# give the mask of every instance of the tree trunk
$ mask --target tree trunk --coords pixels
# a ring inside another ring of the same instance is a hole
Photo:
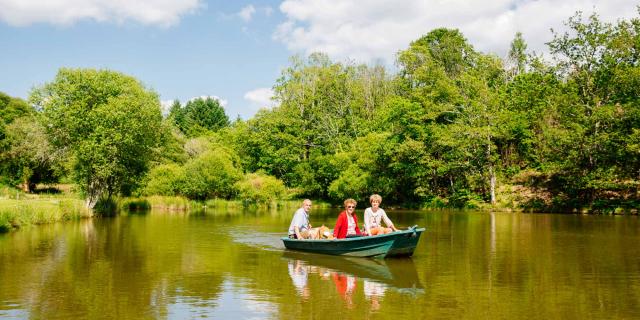
[[[29,185],[30,185],[29,180],[25,178],[24,180],[23,178],[23,183],[21,184],[21,188],[23,192],[28,193],[30,192]]]
[[[494,205],[496,204],[495,187],[496,189],[496,176],[493,167],[493,165],[490,165],[489,169],[490,179],[490,194],[491,204]]]
[[[95,181],[89,181],[87,184],[87,190],[86,188],[87,197],[85,200],[85,207],[89,209],[94,209],[95,205],[97,204],[98,200],[102,194],[102,189],[99,183]]]
[[[491,158],[491,135],[488,136],[487,153],[487,160],[489,164],[489,168],[490,190],[490,200],[492,205],[496,204],[495,190],[496,184],[496,177],[493,165]]]

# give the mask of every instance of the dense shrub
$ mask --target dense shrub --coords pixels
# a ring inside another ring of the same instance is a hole
[[[181,185],[184,180],[184,169],[176,164],[167,164],[165,165],[160,165],[150,170],[147,177],[147,183],[143,193],[147,195],[156,195],[173,196],[179,193],[181,189]]]
[[[186,163],[184,167],[184,180],[180,185],[180,193],[192,199],[225,198],[229,198],[235,194],[235,183],[241,179],[242,175],[241,170],[237,168],[231,155],[223,149],[207,151],[196,158]]]
[[[282,181],[274,177],[261,172],[244,175],[244,179],[236,183],[236,187],[238,191],[238,196],[236,197],[246,203],[255,203],[259,204],[270,203],[278,199],[282,199],[285,195],[286,189]]]

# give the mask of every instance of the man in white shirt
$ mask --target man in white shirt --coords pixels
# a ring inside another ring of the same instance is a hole
[[[302,204],[302,207],[295,212],[289,228],[288,233],[289,238],[296,239],[305,239],[309,238],[309,230],[311,227],[308,215],[312,205],[311,200],[305,199]]]

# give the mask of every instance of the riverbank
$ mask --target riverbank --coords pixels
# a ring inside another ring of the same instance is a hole
[[[110,215],[126,212],[146,211],[153,210],[159,212],[198,212],[224,209],[230,211],[260,209],[293,211],[300,206],[300,200],[282,200],[259,204],[237,200],[213,199],[203,201],[197,201],[178,196],[125,197],[116,199],[93,210],[85,208],[83,199],[68,185],[57,185],[53,187],[45,187],[38,189],[46,191],[35,194],[26,194],[19,190],[4,186],[0,190],[0,233],[6,232],[27,226],[87,218],[103,214]],[[485,211],[541,213],[545,212],[566,213],[633,215],[638,215],[638,204],[634,202],[621,202],[616,200],[600,201],[580,208],[568,209],[566,204],[561,202],[543,187],[524,184],[502,184],[496,191],[498,202],[493,206],[479,199],[464,199],[466,204],[464,208]],[[452,208],[449,199],[438,198],[416,210],[444,209]],[[327,208],[332,207],[331,203],[314,200],[314,208]],[[396,206],[388,204],[386,209],[407,209],[402,206]],[[362,204],[362,208],[367,206]]]
[[[179,212],[186,213],[225,209],[223,212],[260,209],[275,210],[288,210],[292,211],[298,208],[301,200],[284,200],[263,204],[248,203],[238,200],[211,199],[204,201],[197,201],[177,196],[124,197],[114,199],[108,203],[99,203],[94,210],[86,208],[84,201],[79,195],[73,192],[64,192],[33,194],[26,194],[16,189],[4,187],[0,190],[0,233],[4,233],[29,226],[88,218],[101,215],[114,215],[123,212],[144,212],[152,210],[156,212]],[[318,208],[326,208],[332,206],[328,203],[315,201],[314,206]]]

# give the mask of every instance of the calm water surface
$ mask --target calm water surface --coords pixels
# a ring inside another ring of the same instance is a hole
[[[36,227],[0,235],[0,318],[67,319],[165,319],[211,318],[228,319],[506,319],[640,319],[640,224],[636,216],[598,216],[461,212],[387,212],[398,227],[417,224],[426,228],[413,258],[386,260],[334,257],[285,251],[279,238],[286,233],[293,211],[243,212],[224,210],[198,214],[150,213]],[[333,225],[337,211],[315,211],[311,215],[311,223]]]

